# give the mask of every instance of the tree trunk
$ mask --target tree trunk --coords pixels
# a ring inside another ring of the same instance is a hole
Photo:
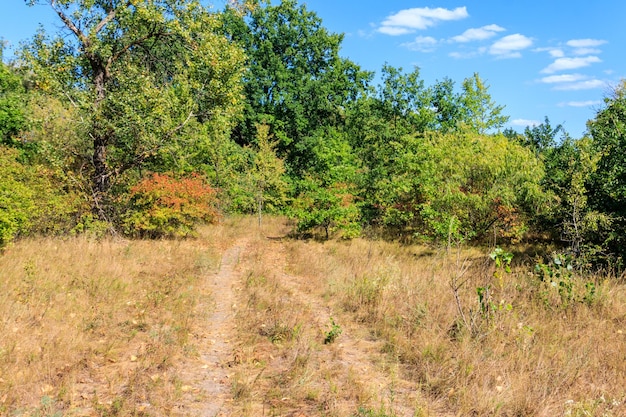
[[[93,151],[92,162],[94,169],[92,180],[93,192],[93,211],[99,220],[106,221],[107,217],[105,207],[106,205],[105,198],[110,186],[109,174],[106,162],[106,148],[110,140],[106,127],[102,125],[100,117],[97,111],[105,97],[106,69],[102,63],[92,60],[91,65],[94,72],[94,84],[96,95],[94,104],[95,116],[95,120],[92,122],[90,135],[93,141]]]

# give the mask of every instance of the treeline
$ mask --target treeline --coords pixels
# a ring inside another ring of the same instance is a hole
[[[295,219],[297,233],[350,238],[366,231],[396,238],[442,242],[517,241],[531,238],[552,241],[591,262],[622,259],[626,226],[626,84],[619,85],[588,125],[587,136],[575,140],[548,120],[521,133],[503,128],[509,119],[489,95],[489,87],[478,74],[470,74],[459,86],[447,77],[427,86],[416,68],[409,72],[384,64],[378,77],[340,54],[343,36],[326,31],[317,15],[293,0],[276,4],[234,3],[220,12],[209,11],[199,0],[111,1],[103,2],[49,2],[65,29],[52,36],[40,30],[18,53],[16,59],[0,66],[0,246],[21,235],[112,232],[141,237],[188,236],[197,221],[214,221],[222,213],[286,213]]]

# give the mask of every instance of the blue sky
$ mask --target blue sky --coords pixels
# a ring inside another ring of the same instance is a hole
[[[476,71],[490,86],[490,93],[497,104],[506,106],[504,113],[510,117],[509,125],[520,131],[529,123],[542,122],[547,115],[553,124],[561,123],[574,138],[584,135],[586,121],[592,118],[611,88],[626,76],[624,17],[626,13],[626,1],[620,0],[531,0],[399,1],[311,0],[304,2],[323,19],[323,25],[333,32],[345,33],[345,38],[341,53],[368,70],[379,71],[384,63],[410,70],[417,65],[427,86],[448,76],[459,84]],[[0,0],[0,36],[14,46],[32,36],[41,22],[49,31],[56,31],[60,25],[47,6],[26,7],[24,0]]]

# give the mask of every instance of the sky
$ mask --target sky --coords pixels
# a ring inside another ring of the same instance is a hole
[[[489,85],[489,91],[496,104],[505,106],[503,113],[511,118],[507,126],[522,132],[526,126],[541,123],[547,115],[552,125],[561,124],[573,138],[583,137],[587,123],[603,104],[603,100],[626,75],[624,15],[626,17],[626,0],[479,0],[437,1],[387,0],[383,1],[355,0],[307,0],[302,2],[322,19],[323,26],[332,32],[345,34],[341,55],[357,63],[364,69],[379,73],[384,63],[410,71],[419,66],[421,78],[429,85],[447,77],[455,81],[458,89],[464,79],[476,73]],[[62,27],[48,6],[27,7],[24,0],[0,0],[0,37],[9,44],[4,58],[11,57],[11,49],[32,37],[40,24],[49,32],[56,32]],[[213,3],[220,8],[223,2],[219,0]]]

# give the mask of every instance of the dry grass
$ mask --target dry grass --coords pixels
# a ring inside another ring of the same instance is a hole
[[[414,416],[626,416],[626,287],[623,279],[572,276],[570,300],[532,273],[535,261],[518,259],[510,275],[501,271],[502,281],[494,277],[494,266],[481,249],[466,249],[456,252],[359,239],[348,242],[295,241],[284,238],[290,228],[282,219],[266,218],[260,232],[253,218],[232,218],[222,225],[204,229],[198,240],[149,242],[76,238],[64,240],[37,239],[18,242],[0,257],[0,415],[74,416],[87,415],[183,415],[194,409],[185,402],[211,399],[189,396],[188,366],[196,366],[198,352],[205,348],[201,328],[208,313],[202,307],[212,303],[201,278],[218,270],[222,251],[236,242],[247,242],[232,284],[241,298],[237,303],[237,337],[228,373],[234,416],[324,416],[367,417]],[[331,343],[324,343],[331,329],[331,316],[343,332]],[[488,302],[480,305],[476,288],[490,286]],[[590,281],[596,288],[591,297],[587,292]]]
[[[510,275],[502,271],[503,285],[494,276],[494,263],[476,249],[449,254],[418,247],[356,240],[351,242],[330,242],[323,245],[295,241],[290,244],[290,265],[293,273],[308,276],[312,291],[330,300],[332,305],[369,329],[375,337],[385,342],[384,351],[401,361],[404,377],[414,381],[430,408],[459,415],[527,416],[532,415],[596,415],[617,416],[626,415],[626,289],[622,281],[591,277],[571,277],[574,302],[562,303],[557,288],[544,285],[531,273],[533,264],[529,261],[516,265]],[[482,311],[475,289],[489,285],[491,289],[489,310]],[[451,285],[455,279],[462,284],[458,290],[460,306],[469,326],[461,318]],[[582,302],[587,282],[593,282],[597,291],[586,303]]]
[[[195,355],[193,331],[203,313],[193,310],[202,297],[210,297],[202,287],[202,277],[219,266],[220,252],[215,243],[228,244],[235,228],[212,227],[203,230],[200,239],[184,241],[153,241],[95,240],[82,237],[66,239],[31,239],[18,242],[0,257],[0,335],[0,415],[27,415],[48,416],[73,415],[170,415],[175,412],[185,385],[176,366],[181,359]]]

